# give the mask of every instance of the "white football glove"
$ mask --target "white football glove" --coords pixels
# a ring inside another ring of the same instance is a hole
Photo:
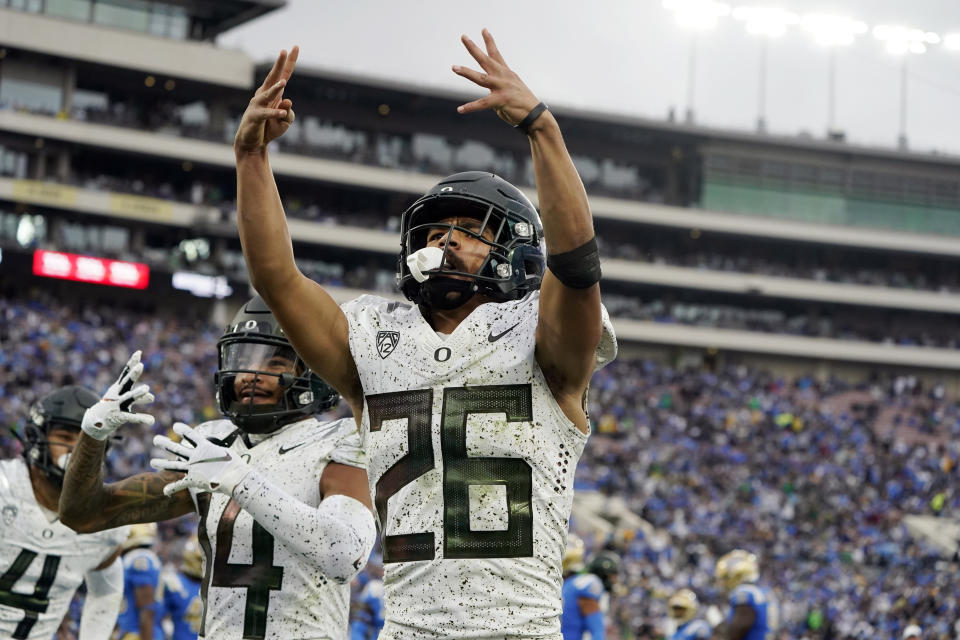
[[[173,431],[182,437],[181,442],[175,442],[166,436],[158,435],[154,437],[153,444],[178,457],[180,459],[152,459],[150,463],[153,468],[159,470],[168,470],[187,474],[182,478],[163,487],[165,495],[170,496],[187,488],[193,488],[203,492],[211,492],[218,491],[232,497],[235,488],[252,469],[240,456],[226,448],[215,444],[184,423],[177,422],[173,426]]]
[[[117,380],[108,389],[100,401],[85,411],[81,425],[82,430],[91,437],[100,441],[106,440],[122,425],[129,423],[150,426],[156,419],[150,414],[130,412],[131,407],[137,404],[145,404],[153,402],[155,398],[149,391],[149,386],[145,384],[134,386],[143,371],[143,365],[140,361],[141,351],[137,350],[130,358]]]

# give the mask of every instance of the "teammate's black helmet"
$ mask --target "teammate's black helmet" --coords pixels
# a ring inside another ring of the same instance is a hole
[[[258,295],[246,303],[235,316],[218,343],[218,370],[214,377],[220,411],[246,433],[269,433],[286,424],[328,409],[336,405],[339,399],[337,392],[309,369],[296,353],[264,301]],[[277,404],[254,404],[255,396],[251,395],[246,401],[238,397],[235,386],[237,375],[250,374],[255,382],[258,378],[275,377],[283,392]],[[274,358],[279,363],[291,363],[292,367],[278,367],[276,371],[264,370]]]
[[[598,576],[601,580],[606,590],[610,590],[616,577],[619,573],[620,567],[620,559],[618,555],[612,552],[606,551],[601,551],[592,558],[588,566],[587,571]]]
[[[401,216],[401,249],[397,270],[398,285],[408,299],[419,305],[437,308],[456,308],[478,292],[498,301],[516,300],[529,292],[539,289],[545,265],[542,227],[537,210],[521,190],[494,174],[478,171],[471,171],[451,175],[439,182],[407,209]],[[482,222],[480,230],[456,228],[490,246],[489,254],[476,274],[453,270],[442,264],[431,264],[423,273],[428,278],[420,283],[411,270],[407,259],[426,246],[428,230],[440,227],[454,228],[437,222],[450,217],[470,217]],[[481,237],[486,229],[492,230],[493,241]],[[470,276],[468,280],[452,279],[450,275]],[[447,295],[453,291],[460,291],[458,296]]]
[[[49,434],[55,430],[80,430],[83,417],[86,410],[101,399],[95,392],[81,386],[71,385],[53,391],[42,397],[31,407],[28,420],[23,432],[23,455],[29,465],[39,470],[58,486],[62,486],[64,473],[64,469],[52,458],[49,447]]]

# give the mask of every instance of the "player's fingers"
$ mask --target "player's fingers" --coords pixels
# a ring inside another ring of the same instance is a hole
[[[149,385],[145,384],[141,384],[127,391],[118,397],[117,401],[121,403],[128,402],[132,404],[150,393]]]
[[[268,107],[264,107],[254,111],[253,114],[257,121],[262,122],[286,118],[288,114],[288,110],[284,109],[277,109]]]
[[[155,422],[155,418],[152,414],[139,413],[125,412],[120,414],[123,421],[128,424],[139,424],[145,426],[152,426]]]
[[[462,105],[457,108],[458,113],[468,113],[485,110],[491,108],[492,104],[492,101],[488,96]]]
[[[154,458],[150,460],[150,466],[157,470],[164,470],[182,472],[186,472],[186,463],[181,460],[174,460],[163,458]]]
[[[265,90],[269,87],[277,82],[281,77],[282,71],[287,59],[288,55],[286,50],[281,50],[273,66],[265,78],[260,88],[261,90]]]
[[[185,459],[190,457],[194,449],[193,447],[188,447],[180,443],[175,442],[163,435],[156,435],[153,440],[153,444],[157,447],[167,452]]]
[[[292,101],[288,98],[284,98],[277,104],[275,108],[280,109],[285,109],[289,110],[292,106]]]
[[[280,78],[284,80],[288,80],[292,74],[299,56],[299,45],[294,45],[286,59]]]
[[[485,27],[482,31],[482,35],[487,51],[487,53],[492,59],[505,66],[507,66],[497,46],[491,33]]]
[[[255,105],[260,107],[273,106],[274,101],[278,102],[286,83],[284,80],[280,80],[271,85],[262,92],[255,95],[251,100],[251,105]]]
[[[484,70],[490,71],[491,65],[494,61],[475,43],[466,35],[462,35],[461,40],[464,45],[473,58],[477,61]]]
[[[188,488],[189,484],[186,479],[182,479],[168,484],[163,489],[164,493],[168,498]]]
[[[177,421],[172,425],[172,429],[174,432],[182,437],[186,437],[192,434],[193,430],[190,426],[183,422]],[[194,441],[191,437],[190,443]]]
[[[143,395],[139,396],[130,403],[130,406],[152,404],[155,400],[155,396],[151,393],[148,392]]]
[[[488,74],[477,71],[468,67],[457,65],[453,65],[452,68],[453,72],[469,80],[482,87],[489,88],[494,85],[494,81]]]

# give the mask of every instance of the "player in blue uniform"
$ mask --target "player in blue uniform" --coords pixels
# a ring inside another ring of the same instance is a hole
[[[384,624],[383,605],[384,586],[382,580],[374,578],[368,581],[364,587],[359,597],[358,607],[355,611],[355,616],[350,625],[350,640],[372,640],[376,638]]]
[[[725,591],[730,593],[731,606],[727,619],[718,629],[718,636],[724,640],[773,640],[779,624],[779,609],[778,604],[770,591],[755,584],[759,577],[758,561],[754,554],[741,550],[733,550],[719,559],[716,568],[716,577]]]
[[[670,640],[707,640],[711,639],[712,629],[706,621],[697,618],[698,602],[697,597],[691,589],[681,589],[672,595],[668,602],[669,612],[670,617],[676,622],[677,627],[674,633],[670,636]]]
[[[156,592],[159,582],[162,565],[158,557],[150,548],[155,544],[157,528],[155,523],[131,525],[129,536],[123,544],[124,590],[124,597],[120,614],[117,621],[120,640],[163,640],[163,635],[156,612]]]
[[[173,628],[171,640],[197,640],[203,613],[203,604],[200,593],[201,581],[203,573],[202,560],[202,551],[195,537],[184,546],[181,571],[165,573],[161,578],[160,594],[158,598],[161,610],[158,614],[161,620],[169,615]]]
[[[562,589],[563,607],[561,622],[561,630],[564,640],[581,640],[588,631],[592,640],[605,640],[605,629],[604,614],[606,607],[606,595],[611,587],[619,570],[619,559],[614,553],[602,552],[596,555],[585,572],[578,572],[582,568],[583,542],[571,534],[568,538],[568,546],[564,558],[564,581]]]

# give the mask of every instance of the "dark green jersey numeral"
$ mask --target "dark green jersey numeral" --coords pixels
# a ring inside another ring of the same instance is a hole
[[[8,570],[0,576],[0,604],[13,608],[24,610],[24,618],[18,624],[11,637],[16,640],[26,639],[37,620],[40,613],[46,612],[49,605],[48,593],[55,579],[61,557],[51,555],[47,556],[44,561],[40,577],[35,585],[33,594],[16,593],[11,590],[14,584],[22,577],[38,554],[32,551],[22,549]]]
[[[499,457],[470,457],[467,452],[467,423],[469,415],[481,413],[505,414],[507,422],[532,421],[532,390],[529,384],[444,389],[441,419],[441,448],[443,468],[444,529],[444,558],[461,558],[527,557],[533,555],[532,472],[530,465],[521,458]],[[387,500],[402,488],[434,468],[431,421],[432,417],[433,391],[427,389],[372,395],[367,397],[371,432],[380,431],[384,420],[407,419],[408,451],[377,480],[375,501],[381,525],[387,524]],[[502,485],[506,489],[508,521],[506,530],[488,531],[470,530],[469,485]],[[434,559],[434,536],[432,532],[384,536],[384,563]]]
[[[266,624],[270,591],[281,589],[284,568],[273,564],[274,554],[274,537],[254,520],[252,528],[252,564],[234,564],[229,562],[229,556],[232,545],[235,520],[240,511],[240,505],[231,499],[220,516],[217,528],[215,557],[211,558],[211,546],[206,536],[206,519],[209,508],[209,499],[201,507],[200,542],[206,556],[206,574],[213,567],[210,586],[238,588],[244,586],[247,590],[244,617],[243,639],[262,640],[266,634]],[[205,575],[201,591],[206,609],[208,575]],[[205,610],[201,631],[205,630],[206,614]]]

